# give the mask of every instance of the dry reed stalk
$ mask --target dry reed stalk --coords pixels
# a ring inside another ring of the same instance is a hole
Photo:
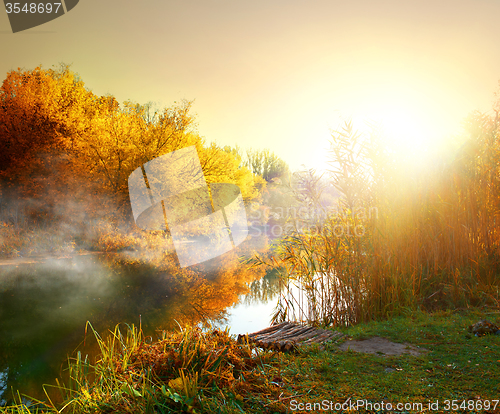
[[[497,224],[500,213],[500,150],[498,129],[483,129],[473,137],[475,152],[471,155],[467,154],[447,167],[433,170],[412,179],[404,176],[391,159],[378,156],[385,153],[372,142],[370,148],[348,123],[342,131],[333,136],[332,161],[335,173],[331,181],[344,196],[339,206],[339,214],[329,216],[321,225],[318,232],[295,233],[285,239],[279,249],[275,263],[281,267],[285,289],[274,320],[291,320],[298,316],[310,323],[342,325],[393,315],[409,308],[461,307],[487,300],[498,304],[498,291],[500,263],[500,231]],[[336,232],[339,227],[352,228],[363,226],[363,235],[354,237]],[[365,209],[377,207],[378,217],[359,217],[354,213],[357,208]],[[301,286],[301,291],[297,294],[289,287],[293,284]]]

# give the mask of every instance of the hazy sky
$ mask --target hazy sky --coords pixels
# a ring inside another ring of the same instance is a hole
[[[11,33],[7,13],[0,13],[0,72],[3,79],[9,70],[20,68],[32,69],[38,65],[48,68],[61,62],[70,64],[95,94],[113,94],[119,101],[130,100],[141,103],[152,101],[164,107],[184,98],[194,100],[199,132],[207,141],[253,148],[270,148],[296,169],[302,164],[320,168],[325,165],[330,129],[338,127],[343,118],[351,116],[356,120],[373,119],[384,122],[388,130],[412,140],[411,151],[417,151],[432,145],[430,141],[455,131],[464,117],[473,110],[489,111],[500,79],[500,0],[426,0],[412,1],[398,0],[328,1],[306,0],[187,0],[179,1],[82,0],[72,11],[53,21],[24,32]]]

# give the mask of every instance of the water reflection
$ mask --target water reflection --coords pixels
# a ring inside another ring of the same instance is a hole
[[[253,304],[266,303],[270,301],[274,301],[277,297],[280,291],[279,282],[279,276],[278,272],[274,271],[268,273],[262,278],[256,280],[250,284],[249,288],[249,292],[242,296],[240,302],[247,306]]]
[[[276,303],[280,292],[279,273],[274,271],[268,273],[263,277],[252,282],[249,286],[249,291],[239,297],[238,303],[227,310],[229,315],[226,324],[230,329],[230,334],[242,334],[254,332],[265,328],[270,325],[271,319],[276,307]]]
[[[72,355],[76,349],[91,355],[97,351],[88,334],[85,347],[83,343],[86,321],[90,321],[95,329],[102,334],[119,323],[141,324],[144,334],[156,338],[156,329],[173,329],[177,324],[194,324],[206,321],[228,320],[232,319],[227,310],[241,299],[247,308],[275,297],[277,283],[271,274],[260,280],[264,274],[264,269],[246,271],[244,266],[220,262],[211,268],[195,267],[181,272],[178,267],[150,265],[135,261],[127,261],[118,256],[93,255],[51,260],[44,263],[0,267],[0,404],[11,398],[10,392],[11,388],[36,398],[44,399],[42,384],[46,383],[55,384],[55,378],[64,377],[63,368],[68,355]],[[259,329],[269,324],[269,316],[260,321]],[[235,330],[241,330],[234,318]],[[250,295],[245,295],[250,286]]]

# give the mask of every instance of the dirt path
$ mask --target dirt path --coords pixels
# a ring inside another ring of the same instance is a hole
[[[409,354],[415,356],[417,356],[424,352],[429,351],[423,348],[418,348],[410,344],[404,343],[395,343],[380,337],[374,337],[364,340],[348,340],[338,346],[340,349],[345,351],[350,350],[357,352],[376,354],[383,356],[399,355],[404,354]]]

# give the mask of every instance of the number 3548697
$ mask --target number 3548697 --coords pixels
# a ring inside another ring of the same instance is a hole
[[[7,13],[39,13],[37,14],[46,13],[58,13],[60,6],[61,8],[61,3],[6,3],[6,9]]]

